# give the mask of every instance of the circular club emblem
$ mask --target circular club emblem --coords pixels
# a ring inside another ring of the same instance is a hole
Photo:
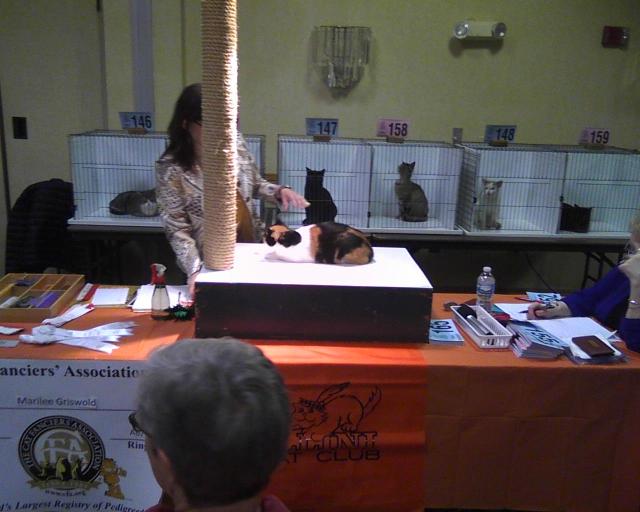
[[[104,444],[94,429],[81,420],[66,416],[49,416],[40,419],[29,426],[22,435],[19,442],[19,458],[24,469],[33,479],[33,484],[42,487],[61,489],[86,488],[99,475],[104,457]]]

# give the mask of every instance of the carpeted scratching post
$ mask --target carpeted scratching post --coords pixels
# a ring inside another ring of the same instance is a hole
[[[225,270],[233,268],[236,237],[237,115],[237,13],[235,0],[203,0],[202,5],[202,44],[203,64],[202,75],[203,154],[202,159],[203,184],[204,234],[203,250],[205,267],[215,270]]]

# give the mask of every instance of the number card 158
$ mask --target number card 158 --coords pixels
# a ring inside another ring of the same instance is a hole
[[[379,119],[377,125],[377,136],[380,137],[403,138],[407,138],[409,131],[409,121],[406,119],[385,119]]]

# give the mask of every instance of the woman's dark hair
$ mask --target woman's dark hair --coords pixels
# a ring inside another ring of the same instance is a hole
[[[169,144],[162,156],[171,155],[176,162],[187,170],[191,170],[195,163],[195,151],[194,142],[188,128],[189,123],[201,122],[202,118],[201,109],[201,85],[198,83],[185,87],[176,102],[173,115],[168,127]]]

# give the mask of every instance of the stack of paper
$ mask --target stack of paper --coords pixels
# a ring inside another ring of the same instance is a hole
[[[135,299],[131,306],[133,311],[138,312],[146,312],[151,311],[151,300],[155,286],[150,284],[148,285],[144,285],[139,288]],[[177,286],[167,285],[166,287],[169,295],[170,307],[174,307],[179,304],[180,301],[186,301],[190,300],[190,296],[188,292],[188,285]]]
[[[122,306],[126,305],[129,292],[130,291],[128,287],[98,287],[92,297],[91,302],[94,306]]]
[[[567,347],[566,343],[552,334],[530,322],[522,321],[511,321],[508,326],[515,332],[511,347],[515,354],[519,357],[538,359],[555,359],[564,353]]]

